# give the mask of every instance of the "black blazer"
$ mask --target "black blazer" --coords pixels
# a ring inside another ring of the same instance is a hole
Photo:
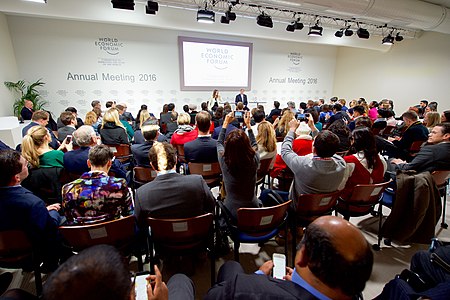
[[[99,128],[98,131],[101,137],[102,143],[105,144],[110,145],[127,144],[129,143],[128,138],[128,136],[125,129],[112,123],[106,123],[104,127],[103,128]]]
[[[410,163],[396,165],[396,169],[407,170],[414,170],[420,173],[421,172],[429,171],[432,172],[436,170],[450,170],[450,143],[443,142],[435,145],[431,145],[423,146],[421,149]]]
[[[247,106],[248,102],[247,99],[247,95],[245,94],[243,94],[243,101],[241,98],[241,94],[237,94],[239,95],[236,95],[235,100],[235,104],[237,104],[239,102],[243,102],[244,106]]]
[[[22,119],[25,120],[31,120],[33,112],[33,111],[25,107],[23,107],[20,114],[21,114]]]
[[[406,130],[403,134],[401,140],[397,141],[393,141],[393,144],[398,148],[402,150],[409,150],[414,141],[426,141],[428,138],[429,131],[428,130],[423,124],[418,121],[417,122],[413,124],[408,128]]]
[[[184,150],[185,158],[188,162],[209,163],[218,161],[217,154],[217,141],[209,137],[198,137],[198,138],[190,142],[184,144]]]
[[[135,144],[131,146],[131,151],[132,151],[136,166],[149,167],[150,167],[150,162],[148,154],[154,142],[152,141],[147,142],[147,141],[141,144]]]

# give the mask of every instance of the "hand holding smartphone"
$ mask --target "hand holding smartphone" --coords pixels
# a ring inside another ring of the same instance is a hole
[[[286,258],[284,254],[274,253],[273,256],[273,261],[274,265],[273,270],[273,278],[282,279],[283,281],[283,278],[286,274]]]
[[[66,144],[70,144],[70,143],[72,140],[72,135],[67,135],[66,138]]]

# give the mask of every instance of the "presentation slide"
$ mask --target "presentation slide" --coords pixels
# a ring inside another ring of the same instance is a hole
[[[238,90],[242,88],[249,90],[251,89],[252,51],[253,43],[234,42],[186,37],[178,37],[180,62],[180,90],[200,91],[209,90],[216,88],[222,90]]]

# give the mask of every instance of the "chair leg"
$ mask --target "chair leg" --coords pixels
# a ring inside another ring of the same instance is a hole
[[[234,258],[236,262],[239,262],[239,252],[240,242],[236,241],[234,243]]]
[[[297,225],[296,216],[294,216],[292,222],[291,230],[292,238],[292,249],[291,247],[292,253],[291,252],[292,258],[292,265],[294,268],[295,264],[296,246],[297,242],[296,240],[297,234]]]
[[[33,268],[33,269],[35,280],[36,293],[39,298],[42,296],[42,292],[43,288],[42,281],[40,266],[39,260],[37,258],[33,253],[33,259],[32,257],[34,267]]]

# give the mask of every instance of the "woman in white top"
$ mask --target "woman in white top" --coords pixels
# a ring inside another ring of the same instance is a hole
[[[208,109],[211,111],[215,111],[218,106],[219,106],[221,101],[222,101],[221,97],[219,94],[219,90],[215,89],[214,89],[211,97],[208,102]]]

